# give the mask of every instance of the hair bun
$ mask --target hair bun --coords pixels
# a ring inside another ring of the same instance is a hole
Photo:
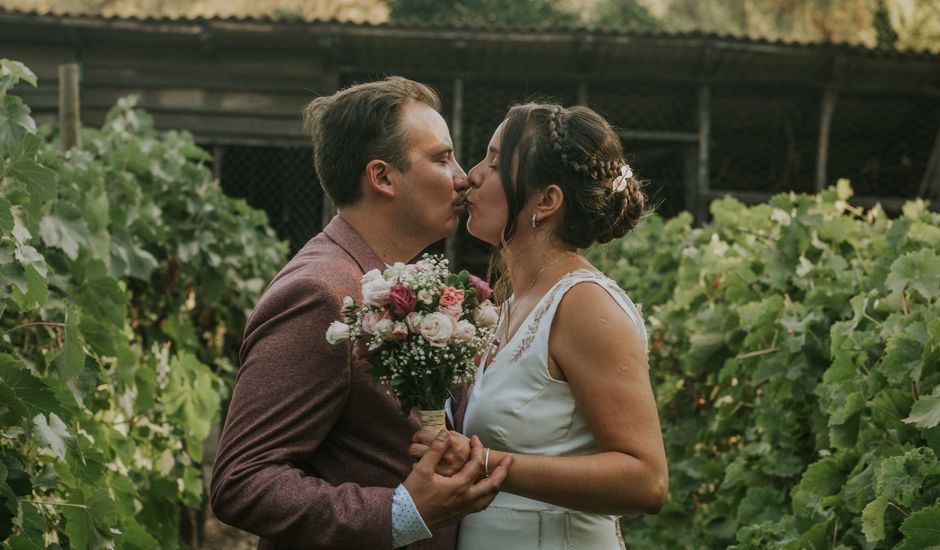
[[[608,188],[607,204],[596,219],[596,229],[594,241],[600,245],[623,236],[635,227],[644,213],[646,199],[638,181],[631,177],[622,191],[617,191],[612,187]]]

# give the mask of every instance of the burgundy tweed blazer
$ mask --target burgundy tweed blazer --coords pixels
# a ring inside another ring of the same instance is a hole
[[[396,400],[374,385],[365,362],[348,363],[346,347],[329,345],[324,338],[329,323],[339,318],[344,295],[361,298],[359,283],[362,273],[385,265],[348,223],[336,216],[323,231],[308,242],[271,282],[248,321],[240,354],[241,364],[213,469],[210,492],[214,512],[222,521],[261,536],[259,549],[315,548],[346,549],[391,549],[391,503],[394,489],[406,478],[413,464],[407,452],[412,434],[419,428],[416,418],[401,418]],[[456,526],[434,532],[433,538],[410,545],[411,549],[452,550],[456,543]]]

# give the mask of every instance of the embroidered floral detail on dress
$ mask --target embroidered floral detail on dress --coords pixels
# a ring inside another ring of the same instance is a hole
[[[602,284],[606,277],[599,273],[589,269],[581,269],[571,272],[565,275],[551,288],[546,296],[542,299],[519,344],[510,357],[510,362],[515,362],[530,346],[536,337],[540,324],[542,318],[549,308],[554,302],[556,295],[564,289],[565,291],[572,286],[569,279],[579,276],[589,276]]]

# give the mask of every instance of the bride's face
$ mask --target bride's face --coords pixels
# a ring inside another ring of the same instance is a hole
[[[497,246],[508,218],[508,205],[504,192],[499,169],[499,150],[505,122],[497,127],[488,145],[486,157],[469,171],[468,180],[471,188],[467,195],[467,209],[469,213],[467,227],[470,234],[492,245]]]

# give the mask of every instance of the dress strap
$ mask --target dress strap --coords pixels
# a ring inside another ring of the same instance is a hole
[[[636,325],[644,342],[644,347],[648,353],[648,341],[647,332],[638,308],[615,282],[597,271],[586,269],[580,269],[564,275],[548,292],[538,305],[527,325],[519,329],[524,331],[522,337],[516,345],[510,357],[511,362],[517,361],[532,345],[538,338],[545,338],[547,343],[548,334],[555,312],[563,297],[572,287],[583,282],[593,282],[605,289],[627,314]],[[539,347],[545,348],[547,354],[547,345]]]

